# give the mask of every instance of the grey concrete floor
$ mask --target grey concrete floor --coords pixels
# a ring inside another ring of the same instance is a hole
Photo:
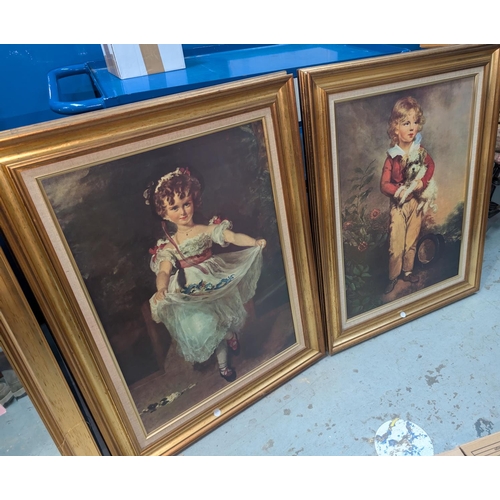
[[[264,455],[366,456],[377,455],[374,443],[377,430],[385,422],[398,418],[412,422],[424,430],[431,440],[435,454],[452,449],[459,445],[500,430],[500,214],[490,219],[486,239],[481,288],[478,293],[333,356],[324,359],[182,452],[185,456],[204,455]]]
[[[15,400],[6,407],[6,413],[0,416],[0,456],[58,456],[60,454],[51,437],[28,396],[27,395],[17,400]]]
[[[476,294],[333,356],[325,358],[180,453],[186,456],[228,455],[257,456],[315,455],[320,456],[365,456],[376,455],[374,443],[377,430],[381,424],[395,418],[412,421],[427,433],[437,454],[491,433],[500,431],[500,214],[489,220],[486,238],[481,288]],[[0,418],[0,455],[57,455],[58,452],[29,399],[25,397],[12,403]]]

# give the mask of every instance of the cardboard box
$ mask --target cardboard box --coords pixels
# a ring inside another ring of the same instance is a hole
[[[108,71],[119,78],[124,79],[161,73],[186,68],[182,45],[180,44],[101,44]]]
[[[465,456],[500,456],[500,432],[498,432],[471,442],[459,446]]]
[[[500,431],[491,435],[483,437],[468,443],[463,444],[453,449],[436,455],[437,456],[500,456]]]

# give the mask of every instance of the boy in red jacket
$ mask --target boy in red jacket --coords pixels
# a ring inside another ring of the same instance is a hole
[[[412,97],[406,97],[397,101],[393,108],[389,121],[388,134],[391,140],[391,146],[388,150],[382,173],[380,185],[382,193],[390,198],[389,268],[389,281],[384,292],[388,294],[393,290],[399,278],[410,283],[416,283],[419,279],[413,272],[417,241],[421,228],[423,212],[419,206],[418,196],[427,186],[433,175],[435,166],[431,157],[425,149],[420,144],[424,118],[422,109],[418,102]],[[410,193],[406,193],[409,166],[417,162],[422,163],[426,171],[422,178],[418,180],[416,189]]]

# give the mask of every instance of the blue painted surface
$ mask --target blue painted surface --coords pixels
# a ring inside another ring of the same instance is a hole
[[[423,429],[412,422],[403,420],[404,419],[396,418],[391,421],[386,422],[380,426],[375,435],[375,447],[378,455],[387,456],[430,456],[434,455],[433,445],[431,439]]]
[[[0,130],[4,130],[55,119],[61,119],[61,115],[52,111],[49,106],[47,75],[49,71],[68,65],[84,63],[90,60],[104,60],[100,45],[80,44],[67,45],[25,44],[5,44],[0,46],[0,65],[2,78],[0,78]],[[66,100],[89,98],[89,81],[87,75],[80,75],[71,81],[63,82],[61,92]]]
[[[0,130],[8,129],[61,118],[68,114],[123,104],[236,80],[282,70],[295,74],[297,68],[383,55],[418,49],[418,45],[204,45],[184,45],[187,69],[143,77],[121,80],[107,72],[100,44],[48,45],[0,45],[0,65],[3,77],[0,81]],[[48,74],[53,70],[51,88],[53,102],[49,105],[49,89]],[[70,69],[76,66],[86,69],[72,75]]]
[[[247,46],[237,49],[233,46],[222,48],[203,47],[187,50],[185,58],[187,68],[158,74],[126,79],[120,79],[109,73],[103,60],[86,64],[89,75],[100,94],[101,104],[105,108],[200,88],[279,71],[287,71],[295,76],[298,68],[398,53],[418,49],[416,45],[315,45],[283,44],[276,45]],[[86,102],[81,102],[71,108],[63,104],[58,112],[63,113],[85,112]],[[95,109],[96,101],[89,102],[89,109]],[[51,109],[58,109],[54,103]]]

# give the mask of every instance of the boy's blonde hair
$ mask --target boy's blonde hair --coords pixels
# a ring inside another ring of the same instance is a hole
[[[417,100],[410,96],[398,100],[394,105],[388,124],[388,130],[387,132],[391,141],[391,147],[398,143],[398,137],[396,133],[396,126],[405,119],[411,110],[415,110],[416,122],[418,125],[418,133],[422,130],[425,120],[422,109]]]

